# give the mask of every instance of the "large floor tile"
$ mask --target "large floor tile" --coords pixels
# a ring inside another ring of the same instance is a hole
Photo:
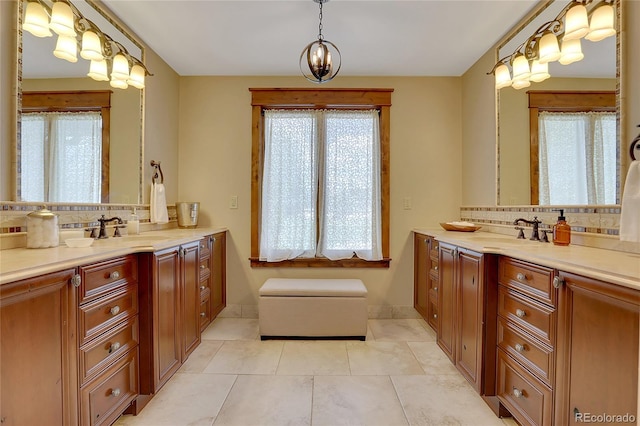
[[[408,342],[407,344],[424,370],[425,374],[451,374],[458,375],[459,372],[449,359],[439,347],[436,342]]]
[[[252,375],[248,376],[239,376],[213,425],[262,426],[277,426],[281,425],[302,426],[311,424],[311,411],[313,378],[309,376],[273,376]]]
[[[119,426],[210,426],[218,414],[236,379],[236,375],[218,375],[214,376],[195,374],[182,374],[178,373],[173,376],[143,410],[138,416],[122,416],[114,425]]]
[[[314,392],[312,416],[314,426],[363,425],[398,426],[408,424],[392,384],[388,376],[316,376],[314,380]]]
[[[185,363],[180,367],[179,372],[184,373],[202,373],[223,344],[223,341],[215,341],[203,340],[199,346],[193,351]]]
[[[202,340],[254,340],[258,338],[258,319],[233,318],[217,318],[202,332]]]
[[[346,342],[342,341],[285,341],[284,347],[277,371],[277,375],[350,375],[349,362],[346,347]]]
[[[392,376],[391,378],[407,418],[412,426],[470,425],[479,426],[504,426],[503,422],[496,416],[462,376],[448,375],[426,375],[424,376]]]
[[[422,375],[424,372],[413,353],[405,342],[376,342],[347,342],[347,351],[349,358],[350,369],[352,375]]]
[[[369,321],[369,327],[376,341],[402,341],[406,342],[419,341],[435,341],[435,333],[427,329],[420,324],[421,320],[413,319],[373,319]]]
[[[203,373],[230,374],[275,374],[282,352],[284,342],[280,341],[226,341],[205,368]]]

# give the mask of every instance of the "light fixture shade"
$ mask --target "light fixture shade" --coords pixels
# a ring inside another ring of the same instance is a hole
[[[77,42],[75,37],[71,36],[59,35],[57,41],[55,49],[53,55],[57,57],[68,61],[72,63],[77,62]]]
[[[595,42],[616,34],[615,23],[615,17],[614,8],[609,4],[603,3],[594,9],[591,16],[589,33],[584,37],[588,40]]]
[[[52,34],[49,28],[49,17],[44,7],[40,4],[36,2],[28,2],[26,7],[25,16],[22,28],[37,37],[51,37]]]
[[[99,36],[95,32],[88,30],[83,33],[82,38],[82,48],[80,54],[81,57],[87,60],[96,61],[100,61],[104,59],[102,52],[102,44]]]
[[[126,81],[129,77],[129,64],[127,58],[123,54],[119,53],[113,58],[112,70],[111,75],[112,79],[114,78]]]
[[[518,54],[515,58],[512,65],[513,71],[513,84],[517,80],[528,80],[530,76],[530,72],[529,63],[526,57],[522,54]]]
[[[581,48],[581,43],[580,39],[576,39],[572,40],[563,40],[562,44],[561,57],[559,60],[560,64],[567,65],[576,62],[584,58]]]
[[[90,66],[89,73],[86,75],[97,81],[109,81],[107,65],[107,61],[105,60],[97,61],[93,60],[90,62]]]
[[[51,16],[50,28],[60,36],[76,36],[74,19],[74,15],[70,6],[66,2],[58,1],[53,4]]]
[[[136,88],[141,89],[145,88],[145,71],[143,67],[135,63],[131,69],[130,76],[126,83]]]
[[[538,60],[533,60],[531,67],[531,74],[528,80],[535,82],[541,82],[551,77],[548,71],[548,63],[541,64]]]
[[[530,81],[527,79],[523,79],[519,80],[513,80],[512,87],[517,90],[528,87],[531,85]]]
[[[563,40],[573,40],[583,38],[589,31],[589,26],[587,10],[583,4],[577,3],[568,10],[565,16],[565,28]]]
[[[558,60],[560,57],[560,50],[557,38],[552,32],[548,31],[543,34],[540,40],[538,46],[538,59],[541,64],[552,62]]]
[[[113,76],[112,72],[112,77],[110,81],[110,85],[115,88],[123,89],[127,89],[128,88],[128,84],[126,80],[118,78]]]
[[[500,89],[509,86],[512,84],[510,72],[508,67],[506,64],[502,64],[495,68],[494,72],[495,76],[495,81],[496,89]]]

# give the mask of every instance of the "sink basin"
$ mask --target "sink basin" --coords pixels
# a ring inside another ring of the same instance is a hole
[[[159,241],[168,239],[168,238],[164,236],[160,236],[132,235],[124,235],[126,236],[118,237],[113,237],[116,239],[121,239],[125,241],[136,240],[155,241]]]

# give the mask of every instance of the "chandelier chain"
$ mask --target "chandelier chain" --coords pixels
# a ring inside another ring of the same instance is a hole
[[[318,28],[319,30],[318,39],[322,41],[323,40],[322,29],[323,28],[322,24],[323,10],[322,12],[323,6],[323,1],[321,0],[319,2],[319,23]]]

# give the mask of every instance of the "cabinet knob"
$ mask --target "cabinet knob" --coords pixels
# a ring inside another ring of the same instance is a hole
[[[71,278],[71,283],[74,287],[78,288],[81,284],[81,275],[77,274]]]
[[[516,388],[513,388],[513,392],[512,392],[514,397],[519,398],[523,397],[524,396],[523,391]]]
[[[116,306],[112,307],[109,312],[114,316],[118,314],[120,312],[120,308],[117,304]]]
[[[117,397],[121,394],[121,390],[118,388],[114,388],[111,393],[111,394],[113,397]]]
[[[204,265],[200,265],[200,269],[204,269],[207,267]]]
[[[438,287],[434,287],[434,291],[438,292],[436,291],[438,291]]]
[[[216,237],[211,236],[210,239],[211,243],[215,243],[216,239]]]
[[[433,318],[436,319],[437,319],[437,314],[433,314]]]
[[[438,268],[438,265],[436,265],[435,267],[434,265],[434,270],[436,270],[437,272]]]
[[[109,348],[109,353],[112,353],[119,349],[121,345],[119,342],[114,342],[116,343],[111,344]]]
[[[206,286],[200,286],[200,290],[203,291],[206,289]]]
[[[109,276],[110,278],[115,280],[120,278],[120,273],[117,271],[112,271]]]
[[[527,278],[525,274],[520,272],[516,276],[517,280],[522,282],[527,281]]]
[[[521,353],[525,351],[525,346],[523,344],[517,343],[515,346],[516,351]]]
[[[206,313],[205,312],[201,312],[200,315],[201,317],[205,317],[206,315]]]
[[[553,287],[557,289],[559,288],[565,283],[563,278],[559,276],[555,276],[553,280]]]
[[[520,309],[516,309],[516,316],[518,316],[520,318],[524,318],[526,316],[526,312],[524,310]]]

